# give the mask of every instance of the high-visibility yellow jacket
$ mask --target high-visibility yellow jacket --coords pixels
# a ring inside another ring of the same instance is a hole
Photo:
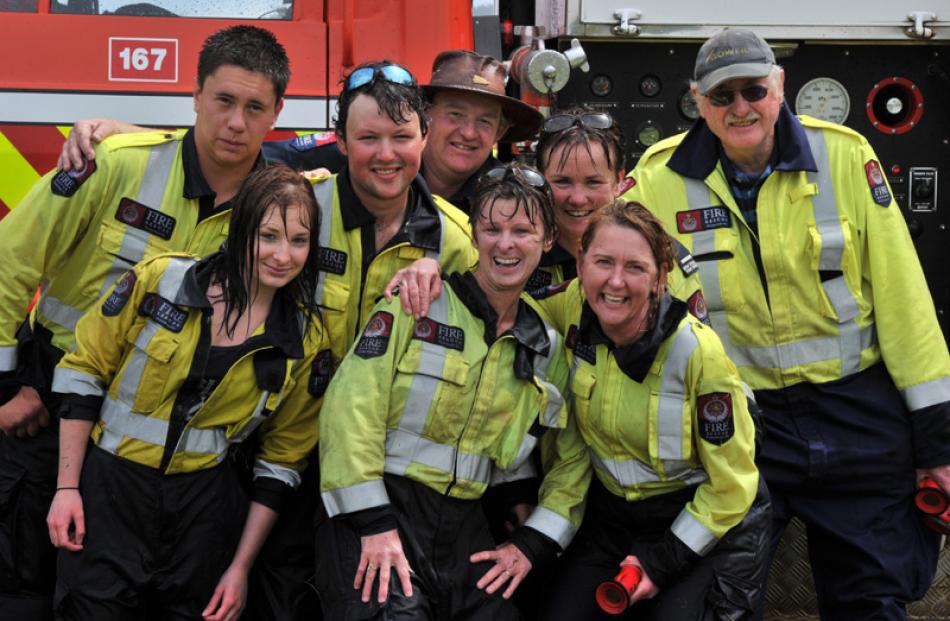
[[[632,502],[676,491],[688,485],[698,485],[696,492],[670,528],[675,536],[700,556],[710,551],[722,536],[743,519],[756,496],[759,474],[754,462],[754,429],[743,384],[714,331],[688,313],[686,304],[665,294],[662,298],[655,327],[631,346],[615,347],[603,333],[592,310],[582,300],[579,283],[575,280],[568,289],[545,300],[548,306],[563,306],[572,317],[565,342],[572,369],[571,388],[576,421],[596,476],[609,492]]]
[[[758,236],[746,223],[732,195],[718,155],[718,140],[702,122],[687,134],[669,138],[650,147],[631,174],[637,183],[624,197],[644,203],[691,252],[697,263],[711,323],[751,389],[778,389],[802,382],[823,383],[841,379],[883,361],[911,413],[938,406],[945,409],[944,421],[950,414],[950,358],[912,241],[873,149],[863,137],[848,128],[806,117],[795,118],[785,106],[775,127],[780,160],[759,190],[757,206]],[[757,244],[761,254],[761,270],[757,265],[753,246]]]
[[[62,351],[70,351],[74,341],[73,332],[80,317],[124,273],[140,260],[165,252],[184,251],[201,256],[217,250],[226,239],[230,213],[228,209],[199,221],[199,197],[192,197],[187,187],[200,181],[188,178],[182,154],[186,131],[123,134],[111,137],[97,146],[96,158],[78,173],[51,172],[44,176],[0,223],[0,347],[0,373],[17,368],[16,330],[23,320],[37,285],[42,285],[42,295],[34,311],[33,319],[53,332],[52,343]]]
[[[387,284],[396,271],[425,256],[437,260],[446,273],[469,270],[477,264],[478,256],[472,240],[467,216],[443,199],[431,195],[425,185],[417,179],[412,185],[410,203],[403,228],[384,249],[378,250],[375,256],[368,256],[362,240],[366,226],[371,230],[374,219],[352,191],[346,171],[338,175],[314,180],[313,190],[320,209],[320,277],[317,294],[317,302],[323,310],[337,360],[342,359],[358,335]]]
[[[89,409],[89,398],[100,405],[91,437],[100,448],[129,460],[170,474],[197,471],[215,466],[225,458],[229,447],[260,427],[261,443],[254,470],[256,478],[270,478],[295,487],[308,455],[318,440],[317,414],[332,366],[329,338],[316,317],[304,335],[299,311],[279,293],[265,322],[249,337],[246,350],[207,395],[200,386],[210,347],[211,308],[206,295],[210,274],[207,261],[199,262],[185,254],[166,254],[141,263],[124,277],[80,320],[76,332],[76,349],[63,357],[54,376],[53,390],[65,394],[66,408]],[[67,418],[87,418],[64,412]]]
[[[560,336],[527,305],[521,302],[514,328],[495,339],[497,317],[470,272],[447,279],[441,296],[432,303],[428,317],[417,322],[400,310],[399,301],[379,302],[361,336],[339,368],[327,393],[326,407],[321,422],[321,488],[328,515],[348,514],[389,505],[383,473],[401,475],[452,498],[479,499],[491,483],[513,480],[529,462],[541,426],[559,429],[542,435],[546,442],[551,441],[554,453],[567,446],[574,454],[561,453],[542,483],[540,503],[526,524],[566,548],[580,521],[583,497],[577,493],[589,481],[582,444],[557,438],[572,433],[561,392],[567,381],[568,370]]]

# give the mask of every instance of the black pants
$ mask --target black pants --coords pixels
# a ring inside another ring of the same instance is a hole
[[[208,604],[219,579],[232,560],[244,523],[248,503],[235,475],[228,465],[194,473],[170,475],[114,456],[93,446],[87,454],[80,482],[87,532],[81,552],[59,551],[56,603],[57,618],[70,621],[196,621]]]
[[[936,566],[939,536],[922,525],[912,502],[915,484],[911,430],[905,404],[882,363],[837,382],[819,385],[801,384],[781,390],[756,392],[756,399],[762,410],[767,434],[758,465],[769,486],[775,508],[770,554],[774,554],[788,521],[795,515],[806,524],[811,564],[821,618],[836,621],[875,619],[894,621],[906,619],[905,603],[922,597],[931,583]]]
[[[5,403],[17,393],[21,385],[34,386],[54,420],[35,437],[19,438],[0,435],[0,616],[6,621],[41,621],[52,619],[52,598],[56,577],[56,551],[50,543],[46,518],[55,489],[58,460],[58,433],[55,419],[59,399],[50,392],[53,370],[63,353],[51,344],[52,333],[37,324],[35,333],[25,322],[18,331],[18,367],[15,374],[0,386],[0,403]]]
[[[601,611],[595,600],[596,586],[618,574],[620,562],[630,553],[632,543],[654,541],[662,537],[685,505],[695,495],[695,487],[632,503],[610,493],[593,477],[584,521],[576,537],[562,558],[543,618],[547,621],[589,621],[621,618],[658,621],[738,620],[751,618],[756,599],[765,581],[768,533],[771,516],[767,490],[761,481],[756,499],[743,521],[728,532],[709,553],[690,567],[676,583],[660,591],[655,598],[638,602],[622,616],[615,617]]]
[[[317,583],[326,618],[341,621],[372,619],[379,621],[515,621],[520,618],[512,603],[497,594],[488,597],[474,585],[492,567],[491,563],[471,564],[468,557],[474,552],[494,549],[495,545],[488,529],[483,509],[478,501],[458,500],[441,495],[422,485],[402,477],[386,475],[385,482],[406,556],[413,571],[413,595],[410,599],[403,595],[398,577],[393,571],[388,602],[382,607],[375,602],[376,585],[371,603],[361,603],[361,591],[354,590],[353,583],[361,553],[360,537],[344,518],[330,520],[323,513],[317,527]]]

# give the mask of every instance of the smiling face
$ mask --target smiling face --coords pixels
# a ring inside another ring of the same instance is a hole
[[[308,258],[311,245],[310,240],[311,234],[308,209],[299,205],[291,205],[286,208],[285,218],[276,206],[269,207],[262,218],[258,232],[255,267],[254,281],[259,290],[276,290],[288,284],[300,274]]]
[[[426,166],[426,175],[434,175],[445,185],[461,184],[477,171],[490,156],[493,145],[503,135],[507,128],[503,122],[501,104],[485,96],[460,92],[440,92],[435,94],[430,112],[429,143],[424,155]]]
[[[713,106],[708,97],[701,96],[694,87],[693,92],[700,113],[713,133],[719,138],[728,157],[737,164],[754,168],[763,168],[770,158],[774,144],[775,127],[784,99],[784,73],[780,70],[773,76],[758,78],[742,78],[731,80],[717,86],[713,91],[724,90],[737,91],[751,85],[762,85],[768,87],[768,95],[756,102],[749,102],[738,93],[734,93],[732,103],[722,107]]]
[[[346,137],[339,136],[338,147],[347,159],[348,172],[354,191],[366,207],[386,206],[390,203],[398,203],[404,207],[410,184],[418,173],[426,140],[422,134],[418,115],[410,110],[406,115],[409,120],[404,123],[397,123],[381,110],[373,97],[361,93],[350,104],[346,121]]]
[[[500,199],[489,204],[483,203],[479,206],[479,213],[474,222],[473,235],[476,247],[479,253],[479,262],[475,276],[480,286],[486,293],[508,291],[522,292],[525,284],[538,265],[542,254],[551,248],[554,240],[545,240],[545,231],[539,215],[532,222],[523,206],[510,199]]]
[[[207,77],[194,94],[194,107],[196,118],[194,130],[196,147],[202,165],[210,164],[220,168],[231,168],[239,166],[251,166],[258,156],[264,137],[274,127],[283,102],[276,100],[273,83],[265,74],[246,70],[233,65],[222,65]]]
[[[667,269],[658,267],[652,250],[645,236],[635,229],[612,223],[604,223],[599,226],[591,239],[587,249],[578,255],[578,274],[588,303],[597,317],[604,332],[616,345],[621,346],[635,342],[649,326],[650,310],[653,298],[659,295],[666,282]]]
[[[554,197],[554,211],[559,233],[558,242],[563,248],[576,255],[580,239],[592,215],[615,198],[624,171],[612,173],[603,145],[597,142],[591,142],[589,151],[584,144],[566,144],[556,147],[545,159],[547,166],[543,173],[550,184]]]

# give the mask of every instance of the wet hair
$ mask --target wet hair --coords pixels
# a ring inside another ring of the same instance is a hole
[[[270,31],[255,26],[239,25],[217,31],[206,39],[199,54],[198,69],[198,87],[203,87],[206,78],[223,65],[233,65],[245,70],[264,74],[272,83],[276,101],[280,100],[285,94],[290,77],[289,59],[284,48]]]
[[[571,155],[579,148],[583,148],[593,159],[592,146],[597,143],[603,148],[609,169],[615,176],[620,174],[625,168],[626,144],[624,134],[617,121],[606,111],[594,109],[588,106],[575,106],[557,113],[578,116],[588,113],[602,113],[613,118],[613,125],[607,129],[591,128],[578,123],[564,130],[551,133],[541,132],[536,155],[538,168],[546,174],[548,167],[555,165],[559,168],[563,167]],[[557,148],[563,148],[558,162],[551,162],[549,159]]]
[[[222,285],[225,303],[225,332],[232,337],[239,318],[247,311],[252,294],[253,279],[257,256],[258,237],[263,219],[271,208],[275,207],[286,225],[288,208],[300,205],[307,213],[305,222],[311,234],[309,253],[302,270],[292,281],[277,291],[292,308],[302,309],[308,324],[318,313],[315,303],[319,261],[319,209],[310,184],[303,176],[283,164],[275,164],[254,172],[246,178],[234,199],[226,244],[213,266],[213,279]]]
[[[664,266],[670,271],[673,267],[673,261],[675,256],[673,240],[666,231],[662,223],[640,203],[619,199],[597,211],[592,217],[580,241],[581,252],[586,253],[589,248],[598,229],[604,226],[613,225],[637,231],[645,238],[651,249],[657,268]]]
[[[349,109],[355,99],[363,93],[375,99],[380,111],[388,116],[394,123],[401,124],[410,122],[413,114],[418,116],[421,134],[425,136],[428,130],[428,103],[426,98],[418,84],[406,85],[388,81],[378,74],[369,82],[354,89],[345,88],[349,73],[341,82],[344,87],[338,99],[335,127],[336,134],[342,139],[346,139],[346,125]],[[368,62],[355,67],[350,74],[366,66],[375,70],[394,63],[385,60],[376,62]]]
[[[540,186],[530,185],[519,172],[526,169],[543,180],[543,176],[533,167],[516,163],[512,163],[499,168],[505,169],[505,175],[495,178],[489,177],[487,173],[480,178],[471,200],[473,207],[469,217],[474,237],[479,216],[485,216],[490,223],[494,223],[495,203],[500,200],[513,200],[516,208],[509,217],[513,217],[519,208],[523,209],[530,222],[534,224],[540,219],[545,241],[551,241],[557,238],[558,231],[553,208],[554,203],[553,194],[547,182]]]

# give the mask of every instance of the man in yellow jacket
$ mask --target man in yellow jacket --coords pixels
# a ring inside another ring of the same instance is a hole
[[[242,25],[217,32],[206,40],[200,55],[194,103],[197,116],[194,129],[180,132],[158,132],[118,136],[99,145],[96,158],[80,170],[46,174],[0,224],[0,372],[0,381],[6,382],[8,401],[0,407],[0,476],[0,604],[5,619],[50,619],[55,557],[44,524],[56,478],[57,434],[48,416],[57,406],[50,393],[53,369],[63,354],[73,348],[75,324],[85,311],[137,262],[163,252],[183,251],[200,256],[217,250],[226,237],[231,201],[248,172],[261,164],[260,144],[277,121],[289,77],[289,63],[282,45],[266,30]],[[28,322],[22,321],[36,286],[43,292]]]
[[[806,524],[821,614],[824,619],[905,619],[904,604],[924,595],[935,570],[937,537],[923,526],[914,511],[915,468],[933,475],[945,490],[950,487],[950,359],[912,242],[873,150],[863,137],[844,127],[793,114],[784,102],[784,75],[767,43],[749,30],[723,30],[699,49],[692,90],[703,118],[687,133],[664,140],[647,151],[632,174],[635,185],[623,198],[640,201],[661,218],[671,233],[690,250],[699,267],[709,319],[762,409],[766,433],[759,466],[771,491],[774,511],[773,552],[790,517],[797,516]]]

